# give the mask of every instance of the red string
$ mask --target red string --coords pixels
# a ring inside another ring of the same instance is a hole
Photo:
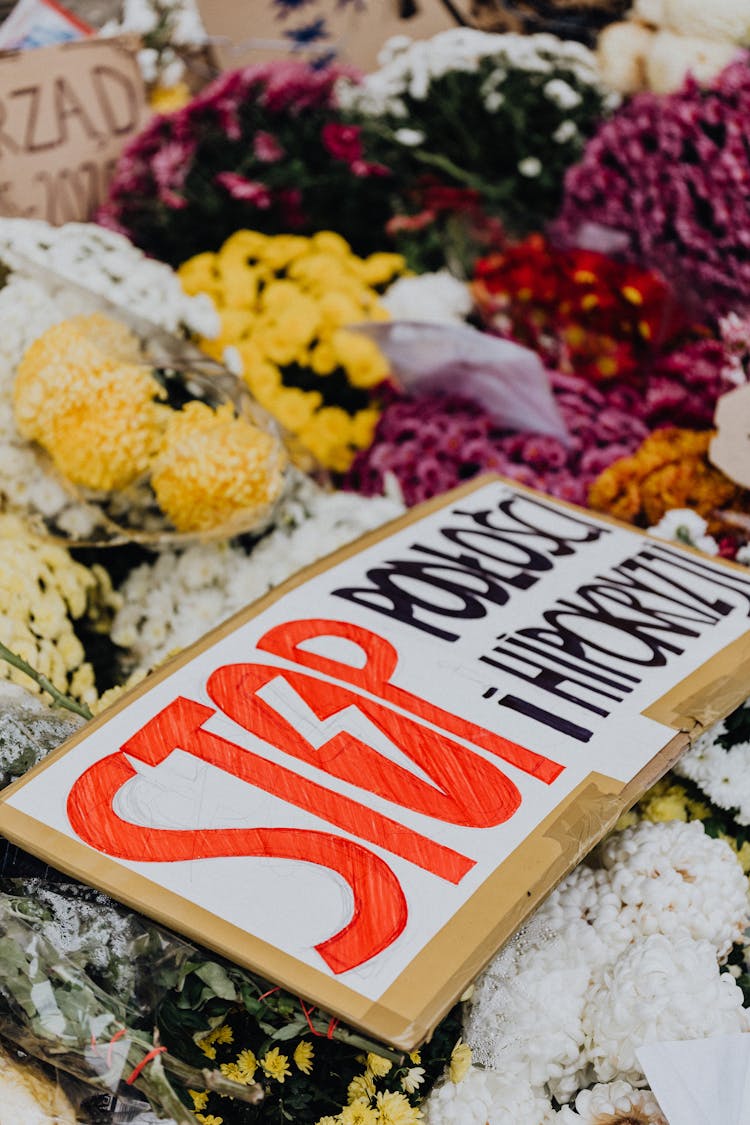
[[[138,1063],[129,1076],[125,1080],[126,1084],[133,1084],[146,1065],[158,1055],[167,1051],[165,1046],[155,1047]]]
[[[309,1029],[314,1036],[320,1036],[320,1033],[314,1027],[310,1018],[311,1014],[315,1011],[315,1007],[313,1006],[308,1009],[302,999],[298,997],[300,1006],[305,1016]]]
[[[111,1065],[114,1046],[115,1042],[126,1035],[126,1030],[124,1027],[111,1038],[108,1049],[106,1062],[108,1067]]]
[[[324,1037],[322,1032],[316,1030],[311,1021],[310,1017],[316,1010],[314,1006],[307,1008],[301,998],[298,998],[302,1010],[304,1014],[309,1028],[312,1034],[317,1037]],[[335,1016],[330,1022],[327,1031],[325,1035],[329,1040],[333,1039],[335,1030],[338,1025],[339,1021]]]
[[[278,986],[271,989],[266,992],[259,997],[259,1001],[261,1001],[274,993],[280,991],[280,987]]]

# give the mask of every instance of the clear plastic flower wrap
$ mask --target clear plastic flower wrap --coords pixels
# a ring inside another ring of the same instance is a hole
[[[230,536],[267,527],[286,483],[287,457],[275,424],[234,375],[185,341],[91,293],[82,292],[80,304],[86,311],[64,318],[45,290],[45,273],[32,269],[33,277],[25,281],[31,305],[39,311],[37,330],[23,333],[6,359],[7,439],[2,450],[5,469],[9,454],[21,459],[39,486],[18,497],[8,485],[8,495],[41,532],[68,543],[106,544],[129,541],[159,543],[206,535]]]

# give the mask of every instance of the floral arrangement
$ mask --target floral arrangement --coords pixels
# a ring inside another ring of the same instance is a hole
[[[90,568],[74,561],[67,550],[31,536],[17,517],[0,513],[0,568],[3,578],[0,588],[0,644],[29,664],[58,692],[88,705],[93,704],[97,698],[94,669],[76,632],[76,624],[88,624],[89,630],[98,622],[106,630],[108,617],[119,604],[106,571],[100,564]],[[18,667],[0,658],[0,682],[6,680],[22,685],[30,691],[37,691],[37,685]]]
[[[379,412],[372,391],[389,375],[387,363],[373,342],[344,328],[358,321],[388,318],[375,287],[383,287],[404,268],[402,257],[379,252],[364,259],[355,256],[343,238],[331,231],[318,232],[309,239],[299,236],[266,236],[258,232],[239,230],[216,253],[206,252],[186,261],[177,272],[187,293],[209,293],[219,311],[222,329],[218,336],[200,343],[209,354],[224,359],[241,372],[254,397],[327,468],[346,471],[356,451],[369,445]]]
[[[551,435],[503,431],[481,405],[460,397],[429,394],[418,396],[394,396],[383,411],[370,447],[357,455],[343,485],[369,496],[380,494],[389,476],[395,477],[409,505],[432,497],[484,471],[494,471],[572,502],[585,504],[588,487],[606,466],[636,449],[649,432],[642,416],[641,396],[631,388],[616,387],[602,391],[583,378],[551,372],[550,379],[557,403],[572,438],[568,447]]]
[[[684,316],[669,288],[657,274],[624,264],[602,253],[579,249],[562,250],[551,247],[542,235],[535,234],[509,248],[480,260],[475,266],[473,293],[484,319],[491,329],[531,347],[541,355],[547,366],[586,377],[595,381],[637,374],[657,352],[663,350],[685,326]]]
[[[681,91],[665,96],[644,93],[636,96],[592,137],[580,162],[566,175],[563,205],[555,231],[557,237],[572,243],[592,224],[614,229],[625,237],[628,257],[640,264],[658,270],[693,299],[703,314],[719,315],[731,310],[746,311],[750,303],[750,261],[747,254],[750,226],[746,183],[750,161],[745,141],[750,92],[750,69],[744,58],[730,64],[706,90],[690,79]]]
[[[195,399],[176,409],[164,401],[168,391],[157,372],[140,362],[140,341],[124,326],[99,313],[66,320],[41,334],[21,357],[12,391],[15,419],[19,434],[42,445],[66,480],[87,489],[110,492],[129,488],[147,473],[159,507],[179,532],[255,527],[265,517],[282,490],[285,458],[278,440],[237,412],[229,401],[215,408]]]
[[[709,530],[717,527],[715,510],[728,507],[738,510],[747,509],[747,498],[743,491],[707,460],[707,453],[712,433],[667,427],[650,434],[634,453],[615,462],[605,469],[590,487],[588,501],[593,509],[607,513],[625,521],[647,526],[658,523],[670,509],[690,508],[708,520]]]
[[[358,84],[340,82],[340,101],[363,131],[378,158],[396,171],[396,182],[411,187],[423,172],[439,176],[444,185],[475,190],[485,205],[515,230],[533,228],[553,214],[559,202],[562,173],[579,157],[585,139],[613,103],[600,87],[594,56],[581,44],[547,35],[494,35],[467,28],[456,28],[420,42],[396,37],[382,50],[379,68]]]
[[[708,835],[700,821],[655,823],[645,820],[610,836],[600,848],[595,866],[579,866],[507,945],[478,980],[465,1015],[464,1032],[476,1065],[458,1087],[440,1086],[429,1099],[426,1118],[430,1125],[483,1125],[488,1120],[510,1120],[526,1125],[629,1120],[664,1124],[633,1051],[642,1042],[687,1038],[743,1030],[749,1016],[733,972],[720,969],[737,943],[741,943],[748,916],[747,880],[731,846]]]
[[[269,233],[310,233],[334,224],[359,252],[374,249],[389,213],[385,185],[390,178],[389,169],[369,156],[359,127],[345,123],[336,103],[335,86],[343,71],[333,67],[315,69],[295,60],[250,67],[221,76],[182,109],[167,116],[157,116],[125,149],[110,185],[109,196],[97,215],[99,223],[127,235],[137,246],[173,265],[199,252],[216,249],[236,230],[250,228]]]

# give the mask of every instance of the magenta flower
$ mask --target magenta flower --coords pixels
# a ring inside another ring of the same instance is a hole
[[[255,133],[253,140],[253,152],[257,159],[263,163],[273,163],[279,160],[284,156],[285,150],[278,141],[271,133],[261,130]]]
[[[332,121],[325,124],[321,132],[321,140],[328,153],[336,159],[340,159],[351,165],[362,159],[363,149],[361,137],[361,129],[357,126],[340,124]]]
[[[667,96],[644,93],[633,98],[588,142],[581,162],[567,171],[562,212],[553,229],[557,239],[574,245],[587,225],[596,224],[627,235],[627,257],[638,264],[661,270],[684,294],[691,296],[701,318],[734,309],[750,310],[750,68],[747,55],[730,64],[706,90],[690,78],[681,91]]]
[[[272,197],[266,185],[258,181],[249,180],[239,174],[230,172],[222,172],[215,177],[216,182],[225,189],[232,198],[239,201],[250,203],[262,210],[268,209],[271,205]]]

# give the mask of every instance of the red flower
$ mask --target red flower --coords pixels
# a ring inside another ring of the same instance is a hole
[[[249,180],[239,174],[230,172],[222,172],[215,177],[216,182],[227,191],[232,198],[239,201],[250,203],[262,210],[268,209],[272,201],[271,194],[267,186],[261,182]]]
[[[350,164],[361,160],[363,152],[360,127],[351,125],[344,125],[334,122],[328,122],[323,127],[321,134],[322,143],[331,156],[337,159],[343,160]]]

